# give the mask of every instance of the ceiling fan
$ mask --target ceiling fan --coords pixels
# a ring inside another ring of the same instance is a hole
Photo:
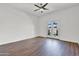
[[[34,11],[39,11],[40,10],[42,14],[44,10],[49,10],[46,8],[45,7],[49,4],[47,3],[44,4],[42,3],[38,4],[39,5],[35,4],[33,5],[35,6],[39,9],[35,9]]]

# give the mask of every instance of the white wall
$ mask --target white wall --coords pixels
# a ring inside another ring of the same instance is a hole
[[[43,16],[40,20],[40,36],[44,36],[47,37],[47,24],[50,19],[54,20],[58,20],[60,23],[61,24],[59,32],[59,38],[62,40],[68,41],[79,42],[79,6],[75,6],[77,7],[74,7],[67,9],[56,12]]]
[[[37,34],[36,29],[37,25],[36,27],[37,20],[36,22],[37,18],[29,14],[25,13],[22,12],[13,8],[12,8],[5,4],[0,4],[0,44],[3,44],[17,41],[30,38],[35,37]]]

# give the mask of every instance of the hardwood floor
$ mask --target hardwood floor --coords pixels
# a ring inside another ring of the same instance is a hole
[[[5,45],[1,45],[0,48],[0,55],[5,56],[5,55],[8,56],[79,56],[79,48],[78,44],[69,42],[67,42],[55,39],[51,39],[47,38],[38,37],[36,38],[26,40],[18,41],[19,42],[10,43]]]

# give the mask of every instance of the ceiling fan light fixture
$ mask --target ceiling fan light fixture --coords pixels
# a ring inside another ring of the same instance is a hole
[[[43,13],[43,11],[40,12]]]

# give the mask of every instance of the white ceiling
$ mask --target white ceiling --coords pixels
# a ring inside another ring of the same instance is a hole
[[[50,10],[44,11],[44,13],[39,12],[41,11],[36,11],[36,12],[32,10],[39,9],[33,5],[35,4],[33,3],[9,3],[11,4],[7,4],[22,11],[27,12],[33,15],[39,16],[49,13],[57,11],[66,9],[72,7],[79,5],[78,3],[47,3],[49,4],[45,7],[49,9]]]

